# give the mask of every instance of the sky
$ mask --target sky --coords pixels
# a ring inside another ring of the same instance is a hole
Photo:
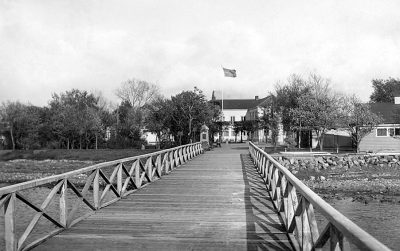
[[[197,86],[210,98],[213,90],[219,95],[223,92],[224,98],[246,98],[263,97],[273,91],[277,82],[284,83],[292,73],[306,77],[311,71],[331,80],[332,87],[337,91],[357,95],[366,102],[372,92],[371,79],[400,78],[400,0],[378,0],[303,0],[292,1],[262,0],[239,1],[235,0],[89,0],[0,0],[0,103],[9,100],[41,106],[47,105],[53,93],[59,93],[76,88],[83,90],[100,92],[111,101],[118,102],[115,92],[122,82],[132,78],[144,80],[158,85],[163,95],[169,97]],[[221,66],[237,70],[237,78],[224,77]]]

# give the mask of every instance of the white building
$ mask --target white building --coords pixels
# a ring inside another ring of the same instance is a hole
[[[221,138],[223,142],[228,141],[232,142],[236,141],[240,141],[241,139],[246,140],[249,138],[247,132],[240,136],[240,132],[236,135],[234,128],[234,122],[241,121],[246,121],[246,115],[249,109],[256,107],[260,104],[264,102],[267,98],[260,99],[256,95],[254,99],[223,99],[225,100],[217,99],[213,100],[214,104],[219,105],[221,108],[223,116],[222,120],[230,124],[223,130],[223,134]],[[214,135],[214,139],[218,139],[220,135]]]

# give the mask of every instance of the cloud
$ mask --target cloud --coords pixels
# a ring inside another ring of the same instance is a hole
[[[159,4],[149,1],[123,1],[118,5],[106,2],[88,1],[81,3],[43,0],[33,2],[20,0],[0,3],[0,36],[2,43],[0,50],[0,100],[17,99],[43,105],[49,100],[51,92],[59,92],[74,88],[102,90],[108,98],[115,99],[113,92],[121,82],[133,77],[159,84],[164,94],[168,96],[197,86],[210,96],[213,90],[224,90],[225,97],[238,98],[248,98],[267,95],[278,81],[285,81],[290,74],[297,73],[305,75],[314,71],[331,80],[335,88],[357,93],[366,101],[371,91],[371,79],[376,78],[398,77],[400,46],[400,17],[397,13],[400,3],[396,1],[379,2],[375,1],[310,1],[276,2],[254,1],[253,5],[236,2],[194,1],[182,2],[170,1]],[[236,79],[223,77],[221,66],[237,69],[238,75]]]

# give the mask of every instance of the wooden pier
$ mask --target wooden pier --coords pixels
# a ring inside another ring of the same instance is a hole
[[[250,158],[247,145],[231,144],[209,151],[180,166],[169,174],[164,176],[159,180],[100,210],[91,216],[39,245],[33,250],[292,250],[293,248],[282,220],[276,211],[263,182]]]
[[[391,250],[344,216],[316,194],[276,160],[253,143],[225,145],[204,153],[201,143],[197,142],[157,152],[98,164],[70,172],[0,188],[0,209],[4,210],[0,218],[0,241],[0,249],[9,251],[36,250],[308,250],[346,250],[353,249],[377,251]],[[316,220],[315,211],[325,218],[321,230]]]

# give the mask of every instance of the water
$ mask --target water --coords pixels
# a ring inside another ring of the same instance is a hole
[[[378,201],[372,201],[367,204],[355,201],[353,202],[351,198],[347,198],[342,200],[332,199],[327,200],[327,202],[340,212],[378,240],[393,250],[399,250],[400,244],[400,204],[382,203]],[[323,217],[316,212],[316,216],[320,230],[321,231],[325,226]]]

